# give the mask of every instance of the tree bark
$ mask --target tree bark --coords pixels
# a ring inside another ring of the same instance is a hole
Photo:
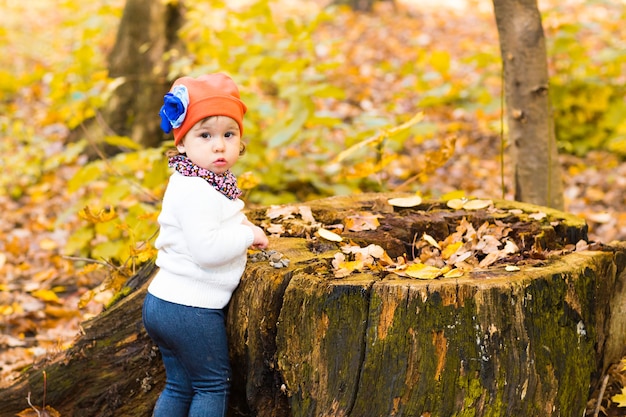
[[[316,227],[298,215],[281,220],[286,231],[281,238],[271,238],[271,247],[291,261],[287,267],[275,268],[264,259],[252,257],[229,307],[227,318],[233,375],[230,416],[286,417],[325,416],[367,417],[472,415],[477,416],[582,416],[589,393],[608,366],[619,361],[624,354],[626,327],[626,245],[617,242],[604,250],[573,252],[540,260],[519,260],[519,272],[506,272],[502,266],[475,270],[455,279],[419,280],[371,271],[358,272],[342,279],[335,279],[330,261],[338,250],[337,243],[311,237]],[[141,306],[149,278],[156,269],[148,264],[128,285],[138,289],[84,326],[84,332],[67,352],[26,372],[13,386],[0,390],[0,415],[11,415],[25,409],[28,392],[36,405],[43,395],[43,370],[47,371],[47,403],[64,416],[148,416],[163,385],[164,373],[158,353],[141,326]],[[520,247],[540,246],[551,251],[586,238],[586,226],[582,220],[555,210],[521,203],[496,202],[497,209],[473,211],[447,209],[444,204],[431,201],[414,208],[394,209],[386,203],[388,195],[377,194],[325,199],[298,205],[310,208],[315,220],[324,225],[338,224],[355,212],[367,211],[377,214],[381,225],[374,230],[342,233],[345,240],[363,245],[374,243],[383,246],[392,257],[407,252],[415,235],[429,234],[438,240],[452,231],[463,217],[477,226],[487,221],[507,223]],[[270,224],[265,209],[251,210],[248,217],[257,223]],[[532,220],[527,213],[547,213],[546,219]]]
[[[183,49],[176,33],[182,24],[182,2],[168,2],[148,0],[127,0],[119,27],[115,45],[109,57],[109,76],[120,80],[102,112],[102,117],[89,125],[88,137],[99,138],[113,135],[130,137],[136,142],[146,147],[158,146],[166,137],[160,129],[159,109],[163,103],[163,96],[168,90],[170,82],[168,78],[169,62],[175,54],[171,51]]]
[[[536,0],[493,0],[496,21],[499,34],[504,76],[504,87],[507,113],[506,114],[514,173],[515,195],[516,200],[559,209],[563,209],[563,190],[560,166],[556,144],[554,123],[549,96],[549,80],[547,66],[547,55],[541,17]]]
[[[387,2],[391,2],[395,7],[395,0],[333,0],[332,4],[337,5],[345,5],[349,6],[352,10],[364,12],[371,12],[373,9],[375,3],[380,2],[386,1]]]

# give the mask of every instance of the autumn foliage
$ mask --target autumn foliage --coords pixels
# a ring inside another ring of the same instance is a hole
[[[510,181],[499,137],[501,130],[501,65],[492,11],[471,0],[469,9],[457,11],[398,1],[397,9],[385,3],[372,14],[355,13],[345,8],[323,8],[321,2],[254,0],[240,4],[227,1],[187,2],[186,23],[179,35],[188,51],[171,51],[175,59],[170,71],[172,78],[180,74],[224,71],[233,75],[250,110],[246,120],[247,153],[238,167],[239,180],[249,204],[271,205],[363,191],[405,191],[446,200],[509,197]],[[0,28],[0,40],[5,52],[0,59],[0,147],[2,154],[0,246],[0,361],[6,377],[50,350],[63,350],[71,341],[81,320],[99,312],[120,291],[137,266],[154,257],[153,241],[158,230],[156,220],[168,173],[164,152],[172,143],[144,150],[131,139],[112,132],[102,139],[84,135],[83,124],[90,120],[101,121],[98,114],[114,87],[124,81],[108,77],[106,57],[112,48],[124,1],[81,2],[37,0],[5,3]],[[554,2],[543,5],[558,140],[562,150],[575,156],[608,149],[616,162],[626,154],[625,53],[624,49],[626,6],[621,2]],[[356,249],[337,257],[337,271],[366,256]],[[600,224],[607,224],[585,207],[602,199],[603,195],[570,206]],[[120,152],[111,158],[98,157],[98,142],[117,147]],[[447,242],[437,250],[448,259],[457,253],[458,242]],[[422,250],[431,251],[444,244],[421,235]],[[474,170],[448,171],[452,157]],[[583,163],[571,163],[567,174],[573,177],[586,169]],[[354,220],[361,228],[376,221],[365,216]],[[626,224],[626,218],[616,217],[611,225]],[[204,25],[208,17],[221,25]],[[443,265],[433,265],[442,276]]]

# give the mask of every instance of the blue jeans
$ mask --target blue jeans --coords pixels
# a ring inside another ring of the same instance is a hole
[[[222,417],[226,416],[228,398],[230,386],[230,369],[224,310],[191,307],[164,301],[148,293],[144,301],[143,310],[143,322],[148,334],[159,347],[166,372],[166,385],[157,402],[153,413],[153,417]]]

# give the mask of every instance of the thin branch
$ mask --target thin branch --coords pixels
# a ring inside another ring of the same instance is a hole
[[[593,417],[598,417],[600,412],[601,406],[602,401],[606,387],[608,383],[609,375],[607,374],[604,378],[602,384],[598,397]]]

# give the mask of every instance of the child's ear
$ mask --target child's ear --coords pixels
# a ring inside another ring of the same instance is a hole
[[[179,153],[184,154],[185,152],[185,148],[184,143],[182,140],[176,147]]]

